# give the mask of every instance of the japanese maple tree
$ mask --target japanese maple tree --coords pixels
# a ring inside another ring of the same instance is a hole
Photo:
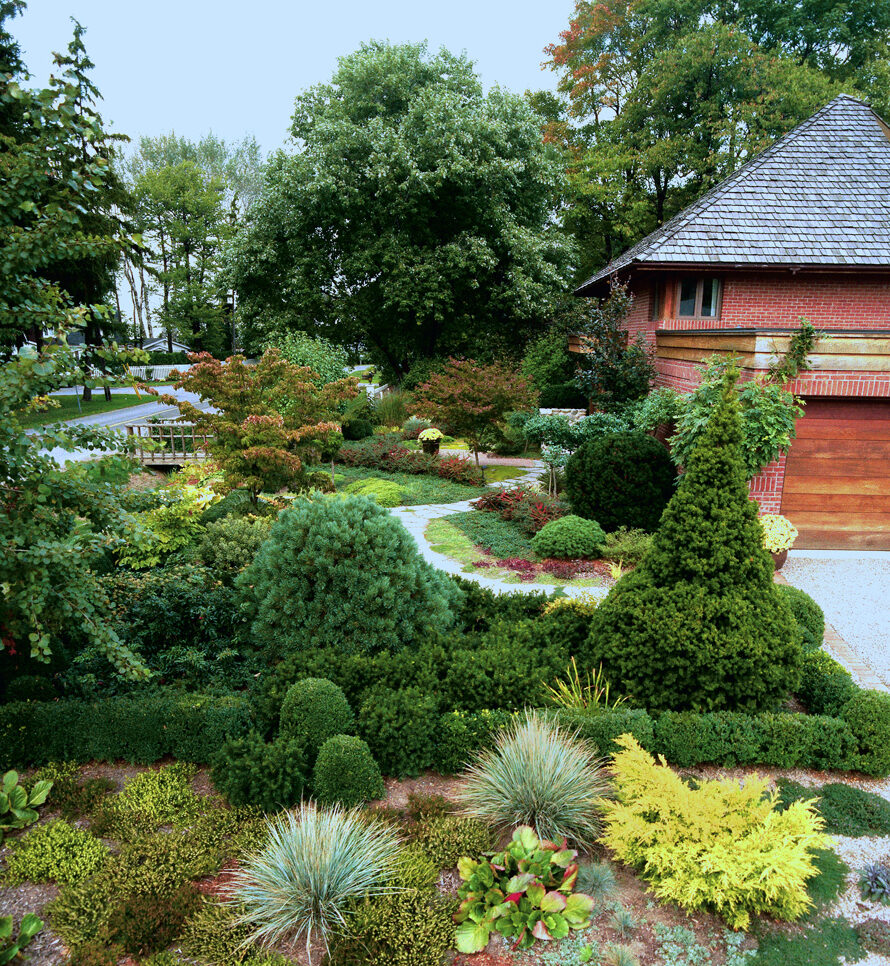
[[[299,484],[304,476],[304,462],[313,454],[317,459],[332,449],[340,439],[339,405],[358,395],[357,379],[350,377],[323,384],[316,371],[288,363],[276,349],[268,349],[256,365],[248,364],[242,355],[233,355],[223,362],[206,353],[190,354],[191,370],[179,375],[176,388],[193,392],[214,408],[209,412],[170,396],[162,396],[162,401],[178,406],[183,419],[195,424],[197,430],[210,436],[209,451],[225,473],[225,489],[246,488],[256,503],[259,493]]]
[[[537,403],[537,393],[529,379],[516,370],[501,363],[481,364],[474,361],[451,358],[441,370],[430,377],[416,392],[414,408],[417,414],[446,425],[451,432],[464,438],[472,448],[478,466],[482,435],[504,422],[507,412],[533,409]]]

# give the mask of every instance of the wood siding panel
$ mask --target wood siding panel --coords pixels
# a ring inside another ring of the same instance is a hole
[[[798,422],[798,435],[787,456],[781,511],[795,524],[800,533],[796,546],[802,549],[890,549],[890,400],[818,400],[808,401],[804,417]]]

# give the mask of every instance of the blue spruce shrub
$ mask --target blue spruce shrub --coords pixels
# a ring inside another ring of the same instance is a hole
[[[253,617],[253,634],[275,654],[322,646],[348,653],[396,650],[422,640],[430,631],[450,627],[462,602],[462,594],[454,582],[423,560],[412,538],[399,521],[371,499],[359,495],[331,498],[315,494],[299,499],[281,514],[251,565],[237,579]]]

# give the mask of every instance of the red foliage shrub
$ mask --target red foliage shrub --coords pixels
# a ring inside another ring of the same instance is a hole
[[[483,482],[481,470],[468,460],[460,457],[440,458],[437,466],[438,476],[456,482],[471,485],[479,485]]]
[[[503,519],[516,521],[526,533],[535,534],[547,523],[566,515],[570,510],[564,502],[543,493],[519,486],[508,489],[496,489],[482,496],[472,504],[477,509],[488,512],[497,512]]]
[[[580,571],[579,565],[578,561],[549,558],[542,562],[542,570],[558,578],[568,580],[573,579]]]
[[[437,456],[405,448],[397,434],[382,434],[364,440],[346,443],[339,450],[338,461],[345,465],[412,474],[425,474],[436,475],[454,482],[471,485],[479,485],[483,482],[481,471],[468,460],[457,457],[441,459]]]

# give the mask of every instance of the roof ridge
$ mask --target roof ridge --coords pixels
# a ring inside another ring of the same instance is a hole
[[[874,112],[865,102],[842,93],[831,100],[809,117],[781,136],[770,145],[763,149],[689,205],[661,227],[666,228],[679,218],[684,217],[670,232],[666,231],[655,240],[651,248],[655,252],[661,247],[694,216],[699,215],[717,201],[720,196],[760,170],[761,166],[783,147],[811,129],[819,119],[843,98],[852,100]]]
[[[843,92],[738,167],[678,213],[608,262],[577,288],[578,292],[636,263],[661,260],[674,252],[674,260],[696,262],[695,255],[708,250],[730,254],[733,245],[755,244],[753,250],[738,253],[743,263],[752,260],[756,251],[777,264],[779,252],[761,244],[763,239],[745,232],[756,224],[780,220],[771,230],[784,239],[786,255],[798,249],[805,262],[818,263],[820,228],[804,214],[839,181],[876,189],[880,183],[882,194],[874,197],[875,211],[887,212],[890,225],[890,196],[885,187],[890,170],[890,158],[885,165],[885,151],[890,139],[890,127],[868,103]],[[869,263],[890,261],[890,231],[864,211],[854,216],[853,211],[864,207],[853,203],[843,228],[836,218],[826,221],[821,243],[829,245],[823,254],[835,249],[834,243],[844,232],[857,236],[864,231],[865,246],[849,243],[845,252],[838,249],[840,263],[855,264],[862,255]],[[852,136],[853,154],[834,157],[834,144],[849,144]],[[884,134],[879,158],[869,154],[874,147],[872,134]],[[789,184],[786,173],[799,169],[801,179]],[[827,166],[818,178],[814,175],[813,163]],[[726,224],[718,213],[725,207],[732,217]],[[793,220],[782,221],[783,214]],[[861,246],[875,251],[860,251]]]

